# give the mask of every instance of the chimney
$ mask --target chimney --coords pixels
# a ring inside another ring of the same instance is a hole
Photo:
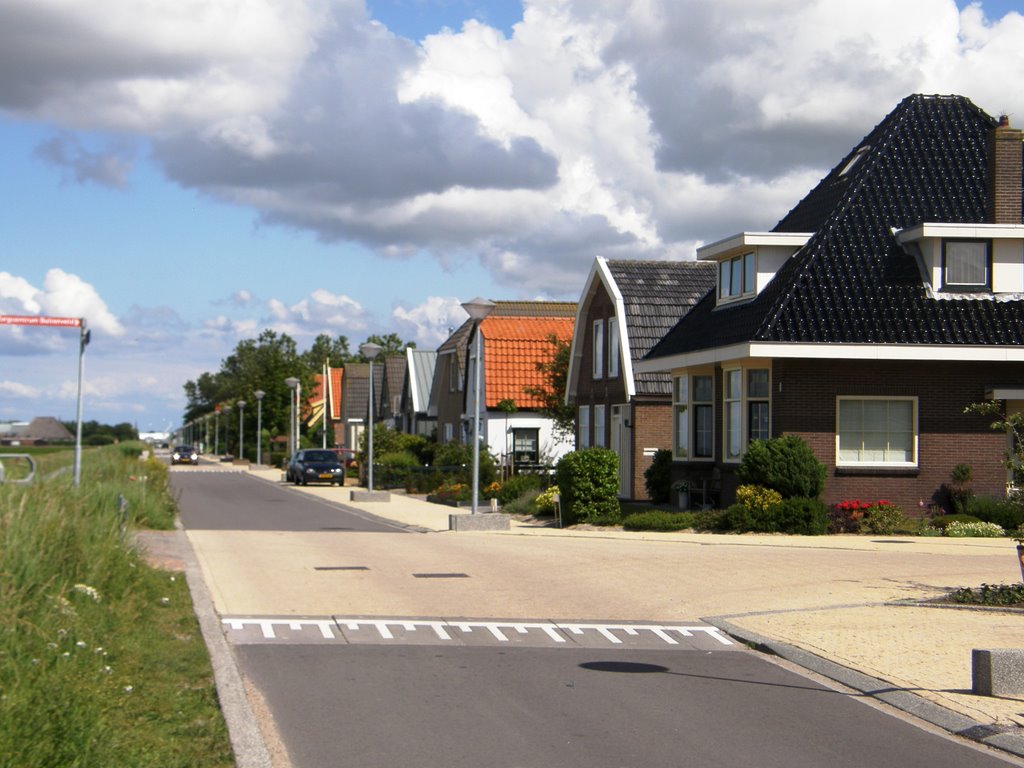
[[[986,160],[987,167],[985,219],[987,223],[1008,224],[1022,224],[1022,162],[1024,130],[1010,128],[1009,117],[1002,115],[996,128],[991,132],[987,147]]]

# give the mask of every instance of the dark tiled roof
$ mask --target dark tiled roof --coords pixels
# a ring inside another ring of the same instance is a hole
[[[608,260],[607,266],[623,299],[630,354],[633,360],[642,359],[657,342],[705,295],[714,288],[716,281],[716,267],[713,263],[688,261]],[[637,395],[662,395],[671,393],[671,379],[668,373],[638,373],[634,378]]]
[[[775,231],[815,231],[808,243],[786,262],[766,288],[751,302],[716,309],[714,293],[707,295],[648,355],[652,358],[749,341],[828,343],[942,344],[973,345],[1024,344],[1024,301],[1000,301],[990,298],[935,298],[929,295],[914,257],[900,247],[892,231],[925,222],[979,223],[984,221],[986,157],[986,141],[997,122],[964,97],[915,95],[906,98],[776,226]],[[846,168],[863,147],[857,162]]]
[[[369,385],[369,365],[365,363],[346,363],[343,381],[343,419],[348,420],[366,420],[368,413]]]

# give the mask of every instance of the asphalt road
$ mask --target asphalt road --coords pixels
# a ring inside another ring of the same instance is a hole
[[[634,638],[622,627],[601,630],[597,623],[617,617],[596,615],[582,642],[555,642],[557,634],[572,640],[573,625],[550,629],[537,622],[521,634],[505,616],[499,632],[487,632],[478,594],[465,611],[479,577],[461,578],[432,564],[438,547],[483,545],[487,537],[415,534],[345,506],[311,498],[296,490],[239,474],[178,472],[171,476],[185,528],[202,536],[207,567],[216,567],[211,558],[237,558],[213,590],[216,602],[239,601],[229,583],[250,583],[267,570],[258,553],[277,552],[272,580],[305,579],[299,591],[265,589],[246,600],[282,620],[244,624],[238,616],[226,617],[225,632],[242,671],[264,699],[294,768],[354,766],[546,768],[550,767],[805,766],[916,766],[970,768],[1016,764],[997,754],[925,729],[848,694],[827,688],[752,651],[703,636],[669,645],[653,631]],[[373,624],[364,627],[328,613],[303,624],[282,598],[322,585],[333,584],[328,605],[361,604]],[[568,609],[600,606],[600,583],[578,579],[558,587]],[[577,541],[563,546],[578,560],[593,546],[587,567],[614,569],[617,563],[604,561],[600,542]],[[489,555],[486,592],[498,589],[497,577],[507,565],[506,590],[516,587],[513,567]],[[404,632],[379,621],[397,606],[405,609],[398,615],[426,617]],[[388,596],[387,604],[346,598],[359,593]],[[553,574],[559,571],[558,557],[545,548],[544,561]],[[401,567],[388,568],[387,550],[401,557]],[[339,556],[329,562],[310,537]],[[426,568],[407,567],[411,549]],[[529,594],[517,596],[515,606],[530,607]],[[554,615],[541,607],[539,594],[533,616]],[[477,616],[478,624],[460,629],[467,616]],[[466,555],[464,571],[481,571]],[[439,605],[454,619],[443,620],[434,612]],[[238,557],[239,542],[248,542],[247,557]],[[532,542],[517,541],[523,556]],[[427,604],[435,590],[445,597]],[[256,540],[270,536],[272,547]]]

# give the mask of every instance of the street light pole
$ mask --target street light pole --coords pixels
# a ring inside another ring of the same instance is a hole
[[[257,401],[258,412],[257,431],[257,443],[256,462],[258,466],[262,465],[261,457],[262,439],[262,400],[266,393],[262,390],[255,390],[254,395]]]
[[[235,403],[239,409],[239,458],[244,461],[244,423],[243,421],[244,409],[247,404],[245,400],[239,400]]]
[[[369,395],[368,412],[369,416],[368,433],[368,491],[373,492],[373,466],[374,462],[373,451],[373,433],[375,409],[373,386],[373,360],[381,352],[382,346],[368,342],[360,345],[360,352],[369,360]]]
[[[479,486],[480,389],[482,353],[482,344],[480,327],[481,323],[495,307],[494,302],[478,297],[461,305],[475,322],[476,351],[474,369],[474,404],[473,427],[473,458],[472,501],[471,514],[478,514]]]
[[[219,420],[220,408],[218,405],[215,409],[215,448],[214,455],[219,457]]]
[[[295,401],[296,391],[299,381],[296,377],[289,377],[284,380],[290,391],[290,408],[289,431],[289,457],[293,456],[296,448],[295,441]]]

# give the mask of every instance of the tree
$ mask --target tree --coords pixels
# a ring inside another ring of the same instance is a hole
[[[391,333],[385,336],[375,334],[368,336],[365,343],[371,343],[379,345],[381,349],[379,356],[386,357],[402,354],[407,347],[415,348],[415,342],[404,342],[396,333]],[[368,362],[366,358],[360,353],[357,359],[361,362]]]
[[[555,432],[566,439],[572,437],[575,431],[575,409],[565,402],[566,388],[571,350],[571,340],[561,340],[556,334],[550,334],[546,340],[552,345],[552,355],[550,359],[536,364],[537,370],[543,374],[544,383],[540,385],[525,387],[523,392],[541,400],[540,412],[552,419]]]
[[[326,360],[333,367],[338,367],[345,363],[355,360],[356,356],[351,353],[347,336],[341,335],[332,340],[327,334],[319,334],[308,351],[302,354],[303,361],[307,368],[315,370],[320,370]]]
[[[1003,432],[1011,436],[1012,449],[1004,454],[1003,465],[1015,475],[1019,475],[1024,465],[1024,413],[1016,412],[1006,414],[1005,409],[1005,402],[1000,400],[991,400],[971,404],[965,408],[964,413],[982,416],[993,419],[989,426],[993,430]]]

